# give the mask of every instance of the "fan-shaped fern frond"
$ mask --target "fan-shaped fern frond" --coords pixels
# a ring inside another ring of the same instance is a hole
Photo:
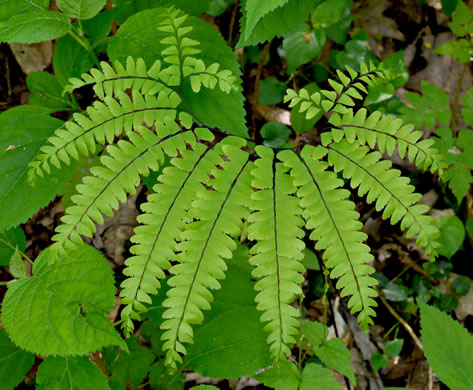
[[[167,308],[163,315],[164,321],[161,326],[164,331],[162,338],[165,342],[163,348],[166,353],[166,365],[176,368],[176,362],[183,361],[178,353],[187,353],[183,343],[191,343],[193,338],[192,324],[200,324],[203,319],[202,310],[208,310],[213,296],[209,290],[221,288],[218,279],[223,279],[226,265],[223,259],[232,257],[232,251],[237,247],[231,236],[239,234],[242,228],[242,219],[248,215],[247,208],[251,194],[250,179],[250,165],[248,153],[239,149],[245,143],[232,137],[233,145],[228,138],[219,147],[227,158],[212,170],[213,178],[208,183],[213,189],[200,191],[189,212],[195,221],[188,224],[181,236],[182,241],[176,247],[181,252],[177,257],[179,263],[171,268],[172,276],[168,282],[172,288],[167,292],[168,297],[163,304]]]
[[[123,273],[129,277],[122,284],[121,296],[123,304],[128,305],[122,310],[121,315],[124,322],[122,327],[127,335],[133,331],[133,319],[141,319],[136,311],[146,311],[145,303],[151,303],[150,294],[156,294],[160,286],[159,280],[165,276],[163,271],[171,268],[170,260],[174,260],[176,256],[176,241],[180,239],[180,234],[189,218],[187,213],[198,192],[204,190],[202,183],[208,182],[208,174],[220,161],[220,156],[211,149],[200,143],[196,143],[193,150],[181,150],[181,156],[171,160],[171,166],[165,168],[159,178],[159,183],[153,187],[154,193],[149,196],[147,203],[143,204],[142,208],[146,213],[139,216],[138,220],[142,225],[137,227],[132,240],[135,244],[129,251],[135,255],[126,260],[127,267]]]
[[[425,205],[414,205],[420,200],[421,195],[414,192],[414,187],[409,184],[409,179],[402,176],[399,170],[391,169],[392,163],[386,160],[380,161],[382,153],[376,152],[369,153],[370,149],[366,146],[362,146],[355,142],[351,144],[345,140],[335,143],[328,146],[328,161],[337,171],[342,171],[345,178],[349,179],[353,188],[359,187],[358,192],[360,196],[367,195],[367,201],[371,203],[376,201],[376,211],[384,210],[383,219],[391,218],[391,223],[394,224],[402,220],[401,229],[408,229],[407,237],[417,234],[417,246],[424,247],[427,255],[434,259],[437,253],[435,248],[439,245],[435,240],[438,236],[438,229],[433,218],[423,214],[428,211],[429,207]]]
[[[33,182],[36,175],[43,176],[43,171],[50,173],[50,164],[60,168],[61,162],[69,164],[71,159],[78,159],[80,154],[86,156],[95,152],[97,144],[102,144],[106,142],[112,143],[115,137],[124,132],[129,135],[136,128],[145,123],[148,127],[166,122],[173,121],[177,118],[177,107],[182,100],[177,93],[173,91],[168,94],[165,90],[161,90],[157,97],[153,95],[142,95],[136,91],[132,91],[132,100],[126,93],[120,93],[117,99],[110,97],[106,97],[103,102],[98,101],[87,109],[87,116],[82,114],[73,114],[73,120],[66,122],[66,129],[58,129],[49,139],[50,145],[41,146],[40,153],[30,165],[29,178]],[[192,117],[187,113],[181,112],[178,118],[189,128],[192,123]]]
[[[343,116],[333,115],[330,119],[330,123],[335,126],[331,131],[322,134],[322,144],[326,145],[333,141],[337,142],[345,137],[352,144],[356,139],[361,145],[368,144],[372,149],[377,145],[381,152],[387,152],[391,157],[397,148],[400,157],[404,158],[407,153],[408,160],[425,169],[429,169],[433,172],[438,171],[440,175],[445,165],[442,156],[436,149],[432,147],[434,140],[430,139],[420,140],[423,135],[423,131],[414,131],[414,126],[409,124],[404,126],[401,119],[388,115],[384,116],[377,111],[367,117],[367,110],[362,108],[354,115],[353,110],[349,109]]]
[[[331,278],[340,278],[337,283],[337,288],[341,289],[341,296],[351,296],[348,302],[348,306],[352,313],[358,313],[358,320],[363,329],[367,330],[369,325],[373,323],[372,318],[375,314],[373,308],[377,305],[372,297],[376,297],[378,293],[371,287],[377,284],[377,280],[369,276],[375,270],[367,264],[373,259],[369,247],[362,242],[366,239],[366,234],[361,231],[362,225],[359,221],[359,215],[355,210],[355,205],[348,199],[350,192],[341,188],[344,182],[336,177],[335,173],[327,170],[328,164],[320,159],[327,153],[323,149],[306,146],[302,151],[300,156],[293,152],[289,151],[280,152],[278,156],[291,170],[291,174],[294,178],[294,182],[299,188],[298,195],[301,199],[301,205],[304,210],[302,215],[306,222],[306,227],[312,231],[309,237],[317,242],[315,248],[324,251],[323,257],[327,266],[331,271]]]
[[[299,331],[299,311],[291,305],[297,295],[302,293],[300,285],[303,281],[302,273],[304,269],[302,263],[304,244],[300,238],[304,236],[304,232],[300,227],[304,224],[300,214],[299,200],[293,195],[296,191],[292,178],[286,173],[287,169],[282,163],[277,163],[273,151],[266,147],[259,146],[255,149],[260,157],[254,164],[255,168],[251,171],[254,178],[251,186],[258,190],[252,194],[252,200],[251,209],[256,210],[248,219],[248,239],[258,241],[249,252],[255,255],[250,258],[250,263],[256,267],[252,274],[259,279],[254,288],[260,292],[256,295],[257,309],[264,312],[260,320],[268,323],[265,328],[270,333],[268,341],[273,358],[279,359],[290,353],[290,345],[296,342],[295,337]]]
[[[165,126],[160,126],[158,135],[144,127],[139,128],[139,133],[130,133],[129,137],[131,142],[123,140],[119,141],[117,145],[109,145],[106,149],[107,154],[100,158],[101,165],[90,169],[92,175],[84,177],[83,183],[77,186],[78,194],[71,197],[73,205],[66,209],[66,214],[60,219],[63,223],[56,228],[56,233],[53,237],[55,248],[60,251],[64,249],[72,249],[82,242],[81,235],[91,237],[95,230],[95,223],[102,224],[103,220],[102,214],[113,216],[113,210],[118,208],[119,202],[125,202],[127,193],[134,193],[141,180],[141,175],[147,175],[150,169],[157,171],[163,160],[163,150],[171,156],[176,154],[176,149],[184,150],[187,142],[192,144],[196,139],[191,131],[182,131],[176,122],[170,122]]]

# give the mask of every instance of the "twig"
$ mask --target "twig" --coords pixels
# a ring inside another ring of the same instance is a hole
[[[269,52],[272,41],[268,41],[265,46],[262,53],[261,54],[256,73],[255,83],[253,96],[254,104],[257,105],[259,93],[261,75],[264,64],[265,59]]]
[[[237,13],[239,5],[239,0],[236,0],[234,6],[232,13],[229,29],[229,34],[227,43],[230,47],[233,39],[233,31]]]
[[[433,390],[433,375],[432,368],[429,364],[429,374],[428,372],[429,377],[428,390]]]
[[[423,345],[421,341],[417,336],[409,324],[398,314],[386,300],[384,296],[380,293],[379,292],[379,297],[381,301],[392,315],[396,318],[406,330],[409,334],[418,348],[423,351],[424,350]]]
[[[460,77],[458,83],[456,92],[452,109],[452,115],[450,125],[450,129],[451,127],[453,137],[456,138],[456,124],[458,117],[458,108],[459,98],[461,91],[461,89],[467,68],[468,63],[465,63]]]
[[[261,54],[257,69],[253,94],[250,100],[252,107],[252,113],[251,118],[253,137],[251,138],[255,139],[256,134],[254,113],[258,105],[258,100],[260,85],[261,75],[264,64],[265,59],[269,52],[272,41],[268,41],[265,46],[263,51]]]

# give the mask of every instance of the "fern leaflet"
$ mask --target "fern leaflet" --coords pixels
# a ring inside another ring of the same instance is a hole
[[[221,288],[217,279],[223,279],[226,266],[223,258],[231,258],[236,245],[231,236],[239,234],[242,227],[242,219],[249,215],[246,207],[250,198],[249,171],[250,165],[247,154],[239,148],[245,143],[240,140],[227,138],[220,147],[222,152],[228,157],[229,161],[222,161],[220,167],[215,167],[211,173],[214,178],[208,183],[214,190],[204,190],[198,193],[198,199],[194,201],[189,213],[196,221],[189,223],[181,236],[182,241],[176,247],[181,252],[177,257],[178,263],[171,268],[172,278],[167,282],[172,287],[167,294],[168,298],[162,303],[167,308],[163,315],[164,321],[161,326],[164,331],[162,338],[165,342],[163,348],[166,353],[166,364],[174,368],[182,359],[179,353],[186,353],[183,343],[192,343],[193,332],[190,324],[200,324],[203,319],[202,310],[208,310],[213,296],[209,290]]]
[[[296,190],[291,177],[285,173],[288,169],[281,163],[277,163],[273,151],[266,147],[258,146],[256,150],[260,158],[255,163],[255,168],[251,171],[254,178],[251,186],[258,190],[252,194],[252,201],[251,208],[256,211],[249,216],[248,239],[258,241],[249,252],[255,255],[249,261],[256,267],[252,274],[259,279],[254,288],[260,292],[256,295],[257,309],[264,312],[260,320],[268,323],[265,328],[270,332],[268,340],[273,358],[278,359],[290,354],[290,346],[296,342],[295,337],[299,331],[299,311],[291,305],[296,296],[302,293],[300,286],[304,279],[302,275],[304,268],[301,262],[303,255],[304,243],[300,240],[305,235],[301,228],[303,221],[300,216],[301,212],[298,199],[293,195]]]
[[[74,195],[71,199],[75,205],[66,208],[66,213],[60,220],[64,223],[56,228],[56,234],[52,239],[57,242],[53,245],[61,252],[65,249],[72,249],[82,242],[81,234],[90,238],[95,231],[95,223],[103,224],[102,214],[113,216],[113,209],[118,209],[119,201],[125,202],[127,193],[133,193],[140,182],[141,176],[149,173],[149,169],[158,170],[163,160],[163,148],[169,155],[176,155],[176,149],[185,149],[185,141],[192,143],[195,139],[192,132],[182,131],[175,122],[170,122],[166,125],[159,128],[160,136],[143,127],[139,128],[140,134],[132,132],[129,136],[131,142],[123,140],[119,141],[117,145],[109,145],[106,149],[108,154],[100,158],[101,165],[91,168],[92,175],[84,177],[83,183],[77,186],[78,195]]]
[[[209,148],[199,143],[195,143],[194,150],[181,150],[181,157],[174,158],[171,162],[172,166],[165,168],[159,178],[159,183],[153,187],[155,193],[148,196],[148,201],[141,207],[146,213],[139,216],[138,221],[143,224],[135,229],[135,234],[132,239],[136,244],[129,250],[135,255],[126,260],[127,267],[123,273],[129,277],[122,284],[122,289],[121,293],[122,301],[127,306],[121,312],[125,333],[130,334],[134,328],[132,319],[141,319],[136,311],[146,311],[145,303],[151,303],[150,294],[156,294],[161,285],[157,279],[162,279],[165,275],[162,270],[167,270],[171,268],[170,261],[174,260],[176,255],[176,242],[190,217],[186,214],[198,192],[204,189],[202,183],[207,181],[207,175],[220,160],[219,156]]]
[[[371,287],[377,284],[377,280],[369,276],[375,270],[370,266],[366,264],[372,260],[369,247],[362,242],[366,239],[366,234],[360,231],[362,226],[358,219],[360,215],[354,210],[355,206],[348,198],[350,193],[346,190],[341,188],[343,181],[337,178],[334,172],[327,171],[328,164],[320,159],[326,154],[323,149],[306,146],[302,151],[300,156],[290,151],[281,152],[278,156],[291,170],[295,183],[299,188],[298,195],[301,199],[301,205],[304,210],[302,215],[306,222],[306,227],[312,231],[310,238],[317,242],[315,248],[324,251],[323,257],[327,266],[331,271],[331,278],[340,278],[337,283],[337,288],[341,289],[341,296],[351,295],[348,305],[352,313],[358,313],[358,321],[363,329],[367,330],[369,325],[373,323],[372,317],[376,315],[372,307],[378,306],[373,298],[377,296],[376,291]]]
[[[429,216],[423,215],[429,208],[425,205],[414,205],[420,200],[421,195],[413,192],[415,188],[409,184],[409,179],[401,176],[399,170],[391,169],[392,164],[389,160],[380,161],[382,153],[376,152],[369,153],[369,147],[361,146],[356,142],[351,144],[345,140],[328,146],[328,162],[335,167],[335,171],[343,171],[344,177],[349,179],[353,188],[359,187],[358,193],[361,197],[366,194],[368,203],[376,201],[376,211],[384,210],[383,219],[391,218],[391,223],[395,224],[401,220],[401,229],[408,229],[407,237],[417,234],[417,246],[426,248],[426,255],[430,255],[433,260],[438,255],[435,248],[439,245],[435,240],[438,235],[438,229],[434,219]]]

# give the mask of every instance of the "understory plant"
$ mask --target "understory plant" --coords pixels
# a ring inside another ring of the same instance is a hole
[[[342,389],[329,370],[333,368],[356,384],[348,351],[339,338],[327,340],[327,326],[302,319],[302,309],[293,303],[303,300],[304,248],[309,240],[322,255],[324,265],[364,332],[374,322],[377,292],[371,255],[353,198],[355,193],[407,233],[433,262],[438,254],[438,226],[408,180],[382,156],[397,153],[420,168],[443,175],[446,164],[430,138],[399,118],[359,107],[370,89],[395,78],[384,66],[361,63],[357,72],[348,65],[329,80],[327,89],[287,89],[284,101],[303,119],[323,118],[324,124],[314,144],[272,145],[248,134],[240,69],[235,55],[219,33],[197,15],[206,10],[189,1],[156,1],[147,7],[120,0],[115,7],[99,13],[106,1],[55,1],[61,12],[48,10],[49,1],[9,1],[1,12],[0,37],[4,42],[34,42],[58,38],[54,65],[56,77],[43,73],[28,77],[32,103],[0,114],[4,196],[0,204],[10,206],[0,218],[0,228],[14,253],[9,268],[13,276],[2,304],[0,343],[11,367],[18,366],[23,377],[33,365],[35,355],[45,357],[35,378],[39,388],[138,388],[146,377],[153,388],[184,388],[182,369],[192,369],[204,375],[227,378],[250,375],[277,389]],[[301,30],[300,26],[323,1],[269,1],[262,4],[252,0],[242,1],[240,48]],[[155,180],[142,206],[122,275],[115,278],[106,260],[98,251],[85,243],[137,188],[144,179]],[[65,182],[79,175],[79,180],[52,239],[54,243],[38,256],[28,276],[22,259],[28,260],[17,227],[64,188]],[[320,359],[321,364],[299,360],[298,366],[286,360],[295,346]],[[67,53],[77,59],[85,52],[86,72],[67,73]],[[82,110],[78,97],[89,92],[96,100]],[[107,316],[115,307],[120,318],[113,324]],[[120,25],[117,34],[110,36],[112,20]],[[282,379],[292,372],[289,386]],[[82,175],[82,166],[93,165]],[[9,388],[20,382],[14,377]],[[98,61],[107,55],[110,61]]]

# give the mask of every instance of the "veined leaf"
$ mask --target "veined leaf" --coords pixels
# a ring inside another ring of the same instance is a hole
[[[0,41],[9,43],[13,42],[20,43],[35,43],[54,39],[63,36],[71,30],[70,20],[64,14],[57,12],[45,10],[41,8],[36,8],[28,12],[13,14],[10,18],[0,21]]]
[[[50,0],[5,0],[0,3],[0,20],[7,19],[16,14],[25,14],[29,12],[33,12],[37,10],[48,10]]]
[[[161,7],[170,7],[172,6],[183,11],[189,15],[197,16],[206,11],[209,5],[211,0],[201,0],[197,1],[193,0],[115,0],[119,13],[117,19],[118,23],[121,24],[129,17],[139,12],[149,9]]]
[[[470,390],[473,386],[473,378],[471,374],[473,371],[473,337],[465,328],[447,314],[432,306],[424,304],[419,304],[421,317],[421,333],[425,355],[434,372],[439,378],[443,382],[452,390]]]
[[[0,330],[0,364],[2,368],[0,371],[0,380],[2,384],[2,388],[6,390],[13,390],[18,384],[22,382],[25,376],[33,365],[35,359],[34,355],[17,347],[8,337],[4,330]]]
[[[251,34],[246,34],[249,16],[247,12],[247,0],[241,0],[241,7],[243,15],[240,22],[242,34],[236,48],[253,45],[270,40],[275,36],[279,37],[283,36],[289,32],[293,32],[301,30],[310,13],[316,8],[320,1],[308,0],[289,0],[280,7],[274,8],[259,19],[252,30]],[[261,1],[261,3],[265,3],[270,1]],[[277,3],[283,3],[281,0]]]
[[[46,143],[48,138],[64,122],[49,116],[49,110],[44,108],[24,105],[11,109],[0,114],[0,208],[2,212],[0,216],[0,232],[24,222],[38,210],[52,200],[62,187],[72,170],[70,166],[58,170],[54,170],[52,175],[44,178],[38,178],[36,187],[30,186],[27,181],[27,172],[30,164],[36,157],[41,147]]]
[[[284,6],[290,0],[269,0],[265,1],[255,0],[247,0],[245,9],[247,17],[244,34],[245,34],[245,40],[249,39],[255,27],[260,20],[267,14],[277,8]]]
[[[51,357],[46,358],[39,367],[36,378],[38,390],[80,390],[84,389],[105,390],[110,389],[107,379],[97,366],[91,363],[87,357]]]
[[[34,262],[32,277],[25,278],[11,283],[3,301],[1,320],[11,339],[22,349],[40,354],[85,355],[104,346],[113,345],[127,347],[105,315],[112,310],[115,300],[115,291],[113,275],[107,261],[98,251],[84,244],[75,251],[70,251],[66,257],[56,264],[51,264],[50,259],[53,255],[51,249],[46,249]]]
[[[84,20],[89,19],[93,17],[100,12],[105,5],[107,0],[56,0],[56,3],[59,9],[61,9],[65,14],[71,18]]]

